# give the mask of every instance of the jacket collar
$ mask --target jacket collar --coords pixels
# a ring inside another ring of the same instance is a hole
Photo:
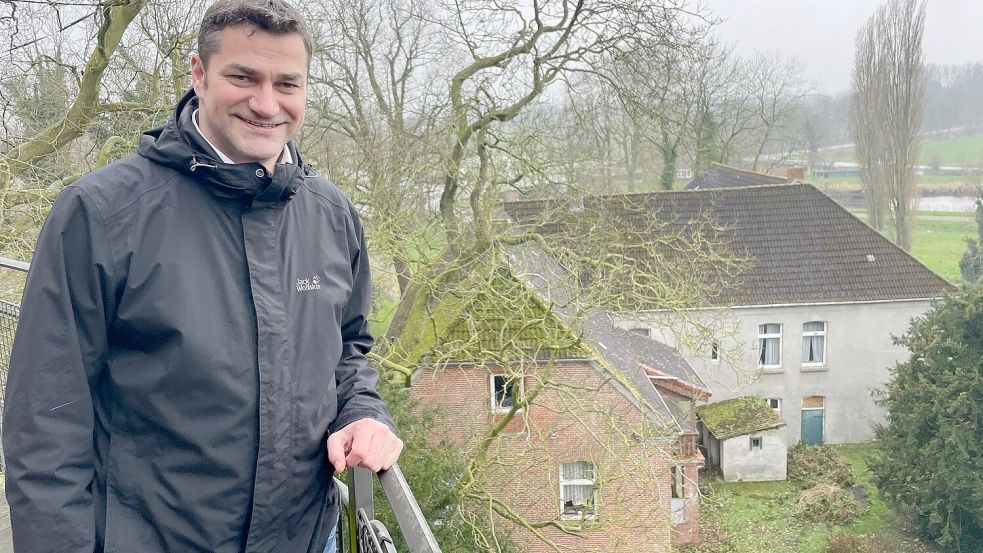
[[[287,145],[295,164],[278,164],[273,175],[259,162],[236,164],[224,163],[200,133],[196,131],[192,117],[199,104],[193,90],[189,90],[178,103],[173,116],[164,126],[142,133],[137,152],[144,157],[188,175],[211,190],[217,197],[242,201],[254,207],[288,201],[301,186],[305,177],[314,175],[313,170],[302,161],[293,143]]]

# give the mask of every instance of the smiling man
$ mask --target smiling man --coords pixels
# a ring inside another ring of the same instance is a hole
[[[64,190],[49,215],[39,239],[23,299],[22,314],[12,354],[3,421],[6,483],[17,552],[331,552],[339,505],[331,474],[352,465],[378,470],[392,466],[402,448],[365,356],[373,344],[366,319],[370,301],[368,256],[357,210],[341,192],[307,166],[291,141],[303,123],[311,49],[311,34],[301,14],[281,0],[219,0],[205,14],[191,66],[193,88],[178,104],[171,121],[141,137],[138,154],[87,175]]]

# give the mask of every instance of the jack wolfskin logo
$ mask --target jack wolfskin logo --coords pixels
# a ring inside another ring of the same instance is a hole
[[[316,275],[310,278],[297,279],[296,284],[296,290],[300,292],[316,290],[321,290],[320,276]]]

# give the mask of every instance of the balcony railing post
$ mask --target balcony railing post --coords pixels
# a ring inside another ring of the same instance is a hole
[[[366,469],[357,467],[349,469],[352,494],[351,493],[352,502],[356,510],[362,509],[370,520],[375,518],[373,490],[373,473]]]

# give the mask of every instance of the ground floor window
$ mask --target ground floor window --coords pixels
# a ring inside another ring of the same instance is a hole
[[[588,461],[575,461],[562,464],[560,474],[560,489],[561,517],[575,519],[592,518],[596,516],[597,498],[596,473],[594,464]]]

